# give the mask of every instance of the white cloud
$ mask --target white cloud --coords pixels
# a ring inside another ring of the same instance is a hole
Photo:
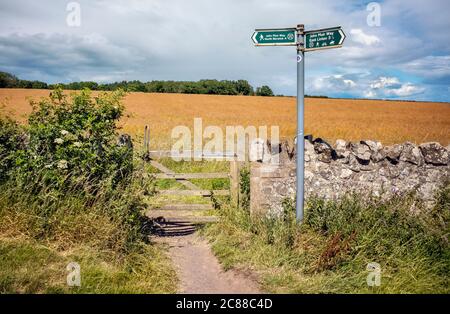
[[[388,87],[398,86],[400,83],[397,77],[379,77],[378,79],[374,81],[370,84],[370,88],[375,89],[380,89]]]
[[[367,46],[371,46],[380,43],[380,39],[377,36],[373,35],[369,35],[365,33],[362,29],[352,29],[350,30],[351,38],[352,40]]]
[[[363,94],[364,97],[367,98],[374,98],[376,97],[376,93],[372,90],[366,90]]]
[[[411,83],[404,83],[406,84],[402,84],[399,88],[389,89],[384,90],[384,92],[385,96],[404,97],[415,95],[419,94],[424,92],[424,88],[422,87],[417,86]]]
[[[296,86],[296,84],[297,82],[295,77],[285,76],[274,76],[273,78],[278,85],[281,86]]]
[[[351,88],[355,87],[356,85],[357,84],[353,81],[348,79],[347,80],[343,80],[343,83],[347,86]]]
[[[337,75],[325,76],[321,77],[317,77],[313,79],[312,83],[309,88],[312,92],[316,92],[324,94],[335,91],[347,91],[352,90],[356,88],[357,84],[354,80],[346,77],[343,75],[339,74]]]
[[[354,97],[375,98],[405,98],[421,94],[425,91],[425,87],[408,82],[402,82],[398,77],[390,76],[382,76],[376,77],[369,73],[364,72],[358,73],[337,74],[329,76],[319,76],[312,79],[311,83],[307,88],[308,93],[319,95],[332,95],[330,96],[351,95]]]
[[[368,98],[385,97],[407,97],[419,94],[424,92],[425,88],[416,85],[409,82],[405,83],[401,83],[397,77],[380,77],[370,83],[368,87],[364,92],[364,96]]]
[[[450,79],[450,55],[443,56],[428,56],[421,58],[416,59],[406,63],[402,67],[402,69],[407,72],[427,78],[432,79],[439,79],[446,78]]]

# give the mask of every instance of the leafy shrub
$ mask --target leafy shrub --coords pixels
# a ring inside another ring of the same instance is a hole
[[[15,155],[18,150],[23,149],[25,139],[24,134],[22,130],[16,122],[6,116],[0,115],[0,182],[6,179],[15,162]]]
[[[26,232],[35,238],[64,237],[73,230],[69,242],[80,241],[91,241],[82,235],[100,233],[104,235],[96,235],[93,239],[103,239],[101,246],[125,250],[139,242],[141,238],[141,211],[144,207],[143,198],[145,183],[141,173],[133,173],[133,152],[129,147],[116,145],[117,122],[124,111],[121,102],[124,93],[119,91],[92,97],[88,89],[69,97],[64,95],[61,89],[55,89],[50,96],[32,104],[33,110],[29,117],[27,129],[27,144],[20,140],[25,136],[15,122],[6,118],[0,119],[0,149],[2,153],[1,166],[9,175],[0,185],[0,215],[26,217],[24,224]],[[89,215],[93,215],[91,223],[80,222]],[[105,231],[106,226],[111,228]]]
[[[29,181],[37,176],[41,178],[46,183],[51,183],[57,186],[75,184],[80,178],[87,178],[94,184],[109,177],[115,184],[130,173],[132,165],[132,156],[128,147],[120,147],[116,145],[116,124],[123,112],[123,106],[120,102],[124,94],[122,90],[92,98],[90,91],[86,89],[70,98],[63,94],[62,89],[55,89],[48,98],[44,98],[37,102],[32,102],[33,110],[29,117],[29,144],[26,150],[22,150],[17,156],[16,160],[17,170],[17,177],[24,181]]]

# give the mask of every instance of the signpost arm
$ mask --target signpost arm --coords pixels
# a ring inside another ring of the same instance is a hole
[[[303,221],[304,213],[304,50],[303,52],[304,44],[304,25],[300,23],[297,27],[297,37],[298,41],[297,48],[297,143],[296,148],[297,154],[296,163],[297,161],[296,170],[297,179],[296,186],[297,184],[296,205],[296,217],[299,222]]]

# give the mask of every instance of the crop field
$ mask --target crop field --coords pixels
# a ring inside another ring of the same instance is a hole
[[[125,97],[126,116],[121,122],[124,131],[129,133],[138,139],[142,138],[144,126],[149,124],[151,133],[151,149],[170,149],[172,127],[184,124],[192,129],[195,116],[203,119],[203,128],[209,125],[226,126],[266,126],[279,125],[281,139],[289,139],[295,135],[296,125],[296,101],[294,97],[221,96],[211,95],[165,94],[138,93],[130,93]],[[381,141],[384,145],[408,141],[419,143],[430,141],[436,141],[444,145],[450,144],[450,103],[444,103],[338,99],[307,98],[305,108],[305,133],[328,140],[332,143],[339,138],[350,140],[372,139]],[[0,89],[0,103],[18,119],[24,121],[26,116],[31,110],[28,100],[48,96],[50,90],[4,89]]]

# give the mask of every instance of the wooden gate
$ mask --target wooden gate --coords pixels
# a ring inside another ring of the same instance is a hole
[[[166,179],[173,179],[185,186],[187,189],[182,190],[170,189],[160,189],[156,192],[163,195],[190,196],[199,196],[203,197],[220,196],[229,196],[233,204],[238,205],[239,201],[239,163],[237,162],[235,154],[227,153],[204,154],[203,152],[196,152],[190,151],[184,152],[184,156],[177,155],[170,151],[150,151],[149,146],[150,136],[148,127],[146,126],[144,136],[144,150],[145,160],[151,164],[155,168],[162,172],[150,174],[157,180]],[[188,156],[203,160],[212,159],[230,163],[230,172],[198,173],[177,173],[162,164],[158,160],[162,158],[181,157]],[[214,190],[208,190],[202,189],[198,186],[190,181],[193,179],[223,179],[227,177],[230,181],[230,189]],[[177,210],[206,210],[214,208],[211,204],[170,204],[158,207],[158,209]]]

